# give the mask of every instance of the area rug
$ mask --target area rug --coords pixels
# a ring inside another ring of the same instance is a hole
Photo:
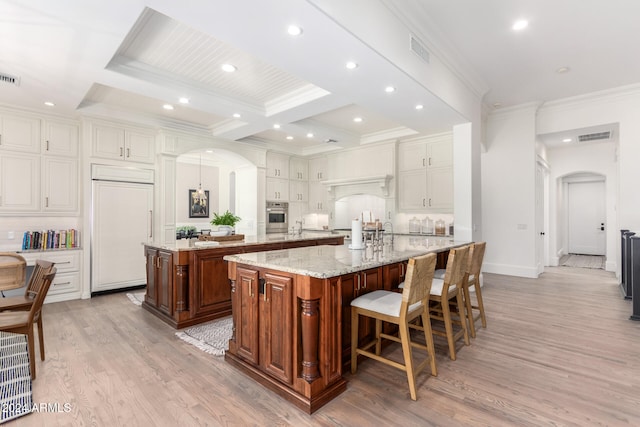
[[[232,335],[233,325],[232,316],[223,318],[191,327],[179,332],[176,332],[176,336],[183,340],[212,355],[223,356],[228,348],[228,342]]]
[[[562,257],[559,264],[563,266],[584,268],[599,269],[604,269],[605,265],[605,257],[597,255],[587,255],[569,254]]]
[[[32,383],[31,379],[27,340],[26,335],[17,334],[0,331],[0,423],[13,419],[31,412],[33,407],[32,394]]]
[[[144,292],[132,293],[128,293],[126,294],[130,301],[134,303],[135,305],[140,306],[141,306],[145,296],[146,292],[142,291]]]

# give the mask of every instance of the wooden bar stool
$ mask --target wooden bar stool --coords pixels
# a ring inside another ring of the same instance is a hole
[[[463,286],[463,296],[471,337],[476,338],[476,333],[475,324],[478,319],[481,319],[482,328],[486,328],[486,319],[480,284],[480,276],[481,268],[486,247],[486,242],[479,242],[471,245],[467,271],[468,277]],[[471,299],[471,294],[470,289],[473,289],[476,297],[476,304],[474,305]],[[474,315],[473,310],[477,310],[478,314]]]

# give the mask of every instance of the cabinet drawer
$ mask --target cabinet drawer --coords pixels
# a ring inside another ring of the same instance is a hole
[[[38,259],[54,262],[57,270],[57,274],[78,271],[80,263],[80,252],[76,251],[66,251],[62,252],[41,253]]]
[[[56,274],[53,281],[47,294],[47,299],[52,296],[74,292],[80,291],[80,276],[78,271],[74,273]]]

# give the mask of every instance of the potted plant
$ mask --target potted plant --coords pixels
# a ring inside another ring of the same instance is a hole
[[[210,224],[218,226],[218,230],[228,230],[228,234],[234,234],[234,228],[235,224],[241,220],[241,218],[235,215],[228,210],[224,214],[220,215],[217,213],[213,213],[213,218]]]
[[[180,226],[176,228],[176,237],[177,239],[186,238],[192,238],[196,231],[196,227],[194,226]]]

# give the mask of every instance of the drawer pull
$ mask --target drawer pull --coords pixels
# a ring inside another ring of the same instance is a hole
[[[52,285],[56,286],[65,285],[69,285],[72,283],[68,281],[69,282],[65,282],[55,283]]]

